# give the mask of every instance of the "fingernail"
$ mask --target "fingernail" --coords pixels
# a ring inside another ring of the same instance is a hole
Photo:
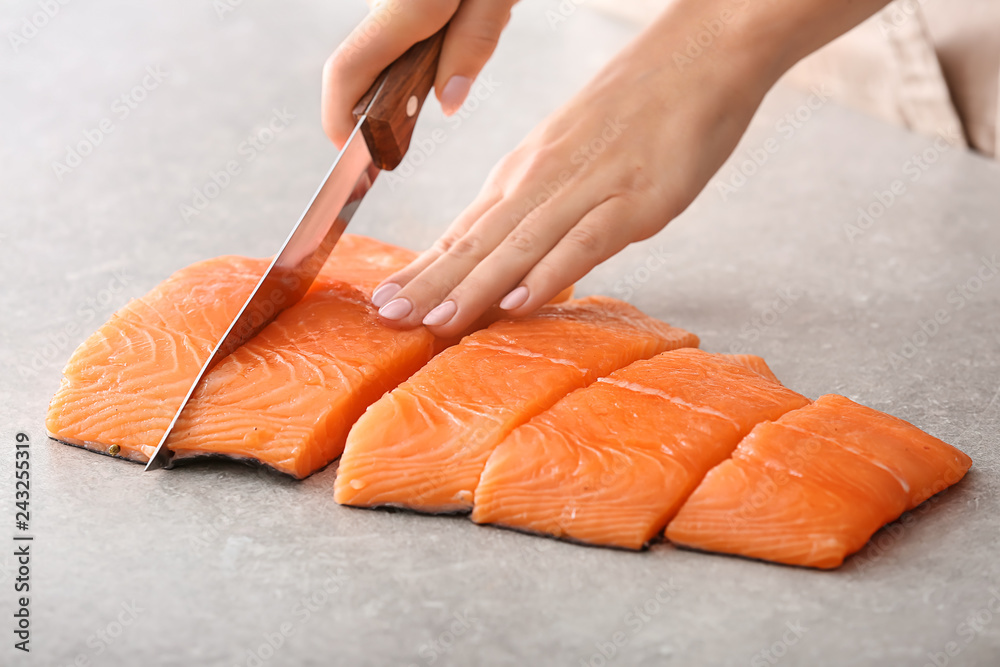
[[[452,300],[447,300],[430,311],[421,322],[425,325],[430,326],[436,326],[441,325],[452,319],[457,311],[457,304]]]
[[[466,98],[472,86],[473,80],[468,77],[455,75],[449,79],[441,93],[440,100],[443,112],[446,116],[450,116],[460,109]]]
[[[517,308],[524,304],[527,300],[529,295],[529,291],[527,287],[523,285],[518,287],[505,296],[503,300],[499,304],[501,309],[506,310],[512,310]]]
[[[402,318],[411,312],[413,305],[409,299],[403,297],[391,301],[379,309],[379,315],[388,320],[397,320]]]
[[[388,302],[401,288],[401,286],[395,283],[387,283],[380,286],[373,292],[371,299],[373,304],[376,308],[380,308]]]

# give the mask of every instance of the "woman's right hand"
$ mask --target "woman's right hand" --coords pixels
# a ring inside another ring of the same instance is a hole
[[[493,54],[501,33],[509,20],[511,8],[518,0],[368,0],[371,11],[327,60],[323,71],[322,118],[325,132],[338,147],[343,147],[355,124],[352,114],[354,107],[384,69],[416,43],[433,35],[450,21],[441,53],[434,85],[435,93],[446,115],[451,115],[461,107],[480,71]]]

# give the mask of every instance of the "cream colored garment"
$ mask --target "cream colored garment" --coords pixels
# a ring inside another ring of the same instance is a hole
[[[800,62],[786,75],[785,80],[806,89],[822,85],[832,92],[831,98],[922,134],[943,136],[952,144],[972,147],[989,156],[1000,157],[997,141],[1000,129],[1000,0],[896,0],[869,20]],[[639,23],[647,22],[673,0],[591,0],[592,6]]]
[[[970,144],[985,153],[1000,159],[1000,0],[927,0],[921,5],[945,77],[949,85],[952,99],[964,124]]]

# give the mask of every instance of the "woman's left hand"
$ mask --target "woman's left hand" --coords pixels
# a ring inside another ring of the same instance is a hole
[[[752,63],[746,56],[731,61],[723,44],[689,63],[679,64],[670,55],[682,51],[691,25],[700,25],[699,3],[679,3],[682,7],[666,15],[608,65],[582,92],[541,124],[495,167],[478,196],[431,249],[380,285],[372,298],[386,324],[408,328],[424,324],[438,336],[458,335],[495,303],[515,317],[530,313],[630,243],[650,237],[686,208],[730,154],[771,82],[770,77],[736,63]]]

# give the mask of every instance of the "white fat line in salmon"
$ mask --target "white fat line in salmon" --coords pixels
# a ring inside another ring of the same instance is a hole
[[[479,341],[475,339],[471,339],[463,343],[468,347],[476,347],[528,358],[538,358],[545,359],[554,363],[576,369],[585,375],[586,373],[579,365],[570,360],[557,358],[542,354],[532,352],[523,348],[485,343]]]
[[[695,412],[717,417],[730,423],[739,431],[741,427],[738,421],[721,412],[705,406],[698,406],[671,395],[661,390],[630,382],[608,377],[602,377],[596,381],[607,384],[638,393],[658,397]]]

